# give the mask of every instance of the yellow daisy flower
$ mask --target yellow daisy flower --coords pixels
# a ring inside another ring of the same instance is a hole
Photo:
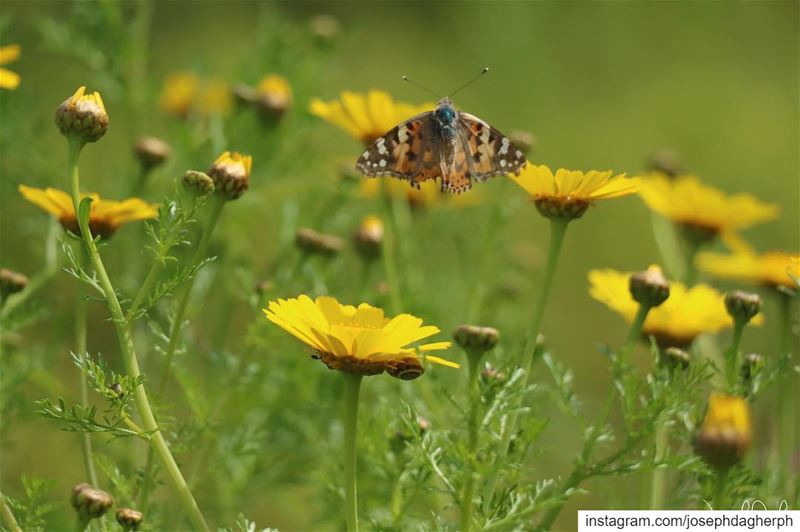
[[[706,239],[722,234],[740,230],[777,217],[778,209],[776,205],[764,203],[749,194],[737,194],[729,196],[717,188],[702,183],[695,175],[685,175],[671,179],[661,174],[653,174],[644,180],[639,194],[650,209],[692,230]]]
[[[160,101],[160,107],[167,113],[182,118],[186,118],[196,103],[198,96],[200,84],[200,80],[198,76],[191,72],[178,72],[170,75],[165,81],[161,92]]]
[[[721,468],[727,468],[741,461],[747,453],[752,441],[751,430],[750,411],[747,401],[742,397],[722,394],[715,392],[710,395],[707,411],[694,443],[697,452],[708,464]]]
[[[572,219],[579,218],[594,201],[615,198],[635,193],[640,185],[640,178],[626,178],[624,174],[615,175],[610,171],[591,171],[585,172],[572,170],[558,169],[554,174],[550,168],[544,165],[539,166],[529,163],[519,176],[509,175],[511,179],[531,196],[541,214],[546,217]]]
[[[398,124],[416,115],[433,109],[436,104],[428,103],[417,105],[395,101],[387,92],[376,90],[372,90],[365,94],[346,91],[342,92],[340,99],[329,102],[325,102],[317,98],[312,99],[310,103],[310,113],[330,123],[339,127],[355,138],[368,145]]]
[[[263,310],[268,319],[308,345],[316,351],[315,358],[321,359],[329,368],[361,375],[375,375],[384,371],[397,378],[408,380],[418,377],[424,372],[417,351],[426,352],[445,349],[450,346],[450,342],[437,342],[420,345],[415,348],[408,345],[441,332],[436,326],[423,326],[420,318],[407,314],[401,314],[391,319],[384,316],[384,311],[362,302],[358,307],[341,304],[332,297],[319,297],[313,300],[304,294],[295,299],[270,301],[268,308]],[[433,356],[424,356],[427,361],[458,369],[458,364]]]
[[[783,286],[793,288],[795,285],[792,279],[800,276],[800,262],[800,254],[793,254],[781,251],[772,251],[761,254],[753,252],[740,252],[732,254],[727,254],[707,252],[700,254],[697,259],[698,268],[702,271],[721,278],[742,280],[765,285],[772,287]]]
[[[90,229],[93,235],[99,235],[103,238],[109,238],[118,228],[127,223],[140,220],[156,218],[158,214],[158,205],[149,204],[138,198],[131,198],[121,201],[117,201],[102,199],[96,194],[85,194],[81,197],[88,197],[92,199],[90,214]],[[71,196],[67,193],[53,188],[40,189],[19,184],[19,190],[25,199],[49,213],[57,217],[64,228],[76,234],[80,233]]]
[[[649,311],[642,329],[642,335],[646,338],[652,335],[660,347],[688,347],[701,333],[714,333],[733,326],[732,318],[727,313],[724,301],[724,295],[708,285],[698,284],[688,288],[682,283],[672,281],[670,285],[670,296],[665,302]],[[618,313],[628,322],[632,322],[638,310],[638,305],[631,296],[629,289],[630,273],[607,269],[603,270],[591,270],[588,275],[591,296]],[[763,316],[759,315],[751,322],[755,324],[763,323]]]
[[[8,70],[4,68],[0,68],[0,88],[7,89],[16,89],[19,85],[21,81],[21,77],[16,73]],[[21,51],[21,46],[18,44],[14,44],[0,47],[0,65],[4,65],[15,61],[19,58]]]
[[[280,117],[292,106],[293,98],[291,86],[287,80],[281,76],[274,74],[269,74],[261,79],[255,90],[256,94],[256,104],[261,111],[269,116]]]

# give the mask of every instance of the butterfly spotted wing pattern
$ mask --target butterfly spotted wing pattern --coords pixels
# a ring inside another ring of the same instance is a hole
[[[512,173],[518,175],[527,163],[524,153],[499,131],[480,119],[467,113],[459,113],[460,122],[463,127],[462,141],[465,145],[471,177],[480,182],[494,176]]]
[[[408,180],[412,186],[419,188],[420,183],[429,179],[434,179],[440,175],[438,149],[435,142],[436,141],[434,126],[431,116],[432,111],[417,116],[397,126],[371,144],[358,160],[356,166],[357,171],[369,177],[377,177],[390,176]]]
[[[440,104],[436,111],[421,114],[399,125],[377,140],[361,155],[355,168],[364,175],[372,177],[390,176],[408,180],[412,186],[419,187],[425,180],[441,178],[441,190],[457,194],[471,189],[473,180],[482,181],[494,176],[511,173],[518,174],[526,164],[524,154],[505,136],[485,122],[468,113],[458,113],[452,124],[447,125],[447,136],[436,115],[443,105],[449,106],[449,99]]]

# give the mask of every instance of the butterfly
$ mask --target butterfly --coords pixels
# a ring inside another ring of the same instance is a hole
[[[518,175],[527,163],[524,153],[505,136],[489,124],[473,115],[456,110],[450,98],[446,97],[439,101],[435,110],[419,114],[400,124],[372,143],[356,162],[356,170],[366,176],[375,177],[390,176],[408,180],[413,187],[420,188],[420,183],[432,179],[441,178],[441,191],[458,194],[470,189],[474,180],[480,182],[494,176],[512,173]]]

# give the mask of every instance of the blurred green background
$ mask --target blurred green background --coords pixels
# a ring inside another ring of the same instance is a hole
[[[488,65],[492,72],[456,97],[456,105],[507,132],[520,128],[534,133],[539,140],[530,160],[556,167],[641,173],[647,155],[666,145],[680,154],[686,168],[727,192],[747,192],[780,206],[782,217],[744,234],[759,250],[800,250],[800,168],[798,124],[799,17],[798,2],[280,2],[154,2],[148,29],[131,3],[120,18],[111,2],[19,2],[3,0],[0,44],[21,43],[22,57],[6,67],[23,76],[19,90],[0,93],[0,231],[3,266],[32,274],[41,266],[46,218],[15,191],[19,183],[66,189],[66,145],[51,121],[55,108],[81,84],[102,92],[112,121],[107,136],[82,154],[83,186],[113,198],[122,197],[136,168],[131,145],[140,134],[158,135],[173,144],[176,153],[169,164],[155,173],[145,196],[156,202],[185,168],[206,168],[223,147],[254,154],[253,190],[227,209],[213,249],[225,258],[200,279],[201,294],[189,318],[203,321],[194,337],[200,346],[232,353],[249,327],[270,328],[249,301],[251,283],[282,267],[295,228],[303,225],[348,237],[360,215],[381,207],[374,201],[355,198],[331,215],[320,216],[322,202],[335,190],[338,164],[355,160],[362,147],[339,130],[306,114],[309,98],[335,99],[342,90],[384,89],[404,101],[423,102],[430,96],[400,81],[403,74],[444,94]],[[547,242],[547,224],[530,205],[516,208],[484,255],[479,241],[492,204],[516,205],[523,193],[499,178],[478,187],[483,203],[467,210],[440,208],[415,216],[407,247],[413,259],[404,264],[404,306],[447,332],[466,319],[466,305],[478,276],[489,290],[478,320],[501,330],[500,360],[522,346]],[[594,207],[569,229],[544,330],[556,356],[575,371],[576,384],[592,416],[610,381],[606,359],[597,352],[597,343],[620,344],[627,328],[623,321],[588,296],[586,274],[592,268],[640,269],[659,260],[646,207],[635,196]],[[56,495],[82,479],[81,461],[64,461],[64,454],[79,456],[77,438],[34,416],[32,401],[45,395],[76,396],[75,372],[66,354],[72,340],[71,308],[75,281],[62,274],[46,288],[46,316],[23,337],[18,355],[36,357],[42,363],[29,382],[13,390],[27,402],[19,422],[2,435],[2,490],[16,494],[21,472],[58,479]],[[157,109],[162,82],[171,72],[192,70],[204,77],[254,84],[268,71],[283,74],[293,85],[296,103],[288,121],[303,149],[284,146],[277,133],[251,128],[237,133],[235,118],[225,126],[226,145],[186,143],[186,127]],[[261,524],[289,530],[313,526],[305,505],[315,508],[313,490],[303,481],[288,490],[256,485],[240,509]],[[578,443],[577,427],[556,411],[542,442],[541,475],[566,474]],[[312,61],[294,50],[311,17],[324,12],[337,17],[343,29],[332,48]],[[353,299],[358,260],[349,257],[317,266],[327,291],[343,300]],[[616,489],[574,498],[559,525],[571,529],[577,507],[623,506],[638,492],[638,483],[621,481]],[[305,371],[324,381],[328,370],[302,361],[301,348],[271,331],[260,333],[281,340],[279,352],[259,352],[255,364],[279,366],[297,358]],[[767,300],[765,326],[746,332],[746,350],[773,355],[777,346],[776,307]],[[114,360],[115,340],[101,304],[93,305],[90,346]],[[126,259],[113,254],[142,229],[124,228],[105,251],[123,287],[136,287],[136,278],[122,278]],[[320,285],[302,278],[275,290],[280,297],[313,290]],[[205,357],[183,358],[187,372],[213,377]],[[368,382],[367,394],[400,385]],[[442,375],[457,390],[463,375]],[[201,487],[201,507],[214,490]],[[761,405],[756,415],[765,415],[777,405]],[[211,521],[231,520],[232,515],[219,515]],[[643,367],[650,363],[641,347]],[[285,32],[273,40],[269,31]]]

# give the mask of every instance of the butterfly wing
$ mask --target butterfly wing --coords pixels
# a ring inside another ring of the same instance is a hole
[[[480,182],[494,176],[512,173],[518,175],[527,163],[524,153],[513,144],[507,137],[484,121],[470,114],[459,112],[462,129],[462,141],[471,176]]]
[[[390,176],[408,180],[412,186],[419,188],[419,183],[429,179],[435,179],[439,174],[438,153],[435,149],[435,141],[431,111],[416,116],[402,123],[374,141],[363,153],[356,163],[356,170],[365,176],[374,177]]]

